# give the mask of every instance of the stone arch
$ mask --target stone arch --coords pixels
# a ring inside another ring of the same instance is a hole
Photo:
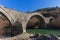
[[[37,12],[38,13],[33,13],[29,15],[28,14],[27,22],[32,16],[37,15],[41,16],[43,19],[44,21],[43,15],[42,14]]]
[[[19,31],[20,34],[17,35],[19,35],[23,33],[23,30],[21,21],[16,20],[16,22],[14,22],[14,20],[10,14],[9,16],[9,12],[8,14],[4,9],[0,8],[1,15],[2,13],[9,21],[12,26],[13,27],[17,26],[16,27],[18,26],[20,30],[16,30]],[[6,39],[4,38],[3,38],[4,40]],[[21,27],[20,25],[21,23]],[[17,33],[16,31],[15,33]],[[10,37],[9,39],[11,39]],[[18,15],[18,14],[17,13],[17,15]],[[19,20],[20,20],[20,19],[19,18]],[[2,40],[2,39],[1,38],[1,40]]]
[[[39,19],[39,22],[40,20],[42,24],[41,25],[41,29],[44,25],[45,27],[45,21],[44,23],[43,15],[42,15],[38,13],[34,13],[30,15],[29,15],[26,27],[28,25],[29,21],[32,17],[37,17],[35,18]]]

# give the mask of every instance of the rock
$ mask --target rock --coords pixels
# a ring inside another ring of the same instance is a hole
[[[55,35],[49,35],[51,36],[51,40],[58,40],[58,37]]]
[[[50,40],[50,37],[46,35],[41,35],[40,38],[40,40]]]

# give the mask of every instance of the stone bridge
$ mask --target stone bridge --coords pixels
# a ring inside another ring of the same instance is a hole
[[[6,8],[2,6],[0,8],[0,14],[2,14],[8,19],[12,26],[12,27],[15,26],[19,26],[21,31],[19,32],[23,33],[18,36],[17,36],[10,38],[5,39],[7,38],[1,39],[2,40],[16,40],[14,39],[18,40],[14,37],[18,37],[19,38],[22,34],[26,33],[26,29],[29,21],[32,17],[36,17],[40,19],[38,20],[41,20],[42,24],[41,23],[42,27],[45,27],[48,22],[49,24],[49,20],[53,17],[48,18],[44,17],[41,13],[37,12],[31,13],[22,13],[18,11],[7,8]],[[23,37],[22,36],[22,38],[23,38]]]

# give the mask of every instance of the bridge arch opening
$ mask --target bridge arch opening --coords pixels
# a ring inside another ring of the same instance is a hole
[[[27,30],[33,29],[37,29],[44,28],[45,27],[45,23],[43,19],[40,15],[34,15],[32,16],[31,16],[27,24],[26,30],[29,31]]]
[[[23,33],[21,21],[20,24],[17,20],[16,22],[14,26],[13,27],[10,21],[7,17],[3,12],[0,12],[0,39],[1,37],[6,38],[13,37],[19,35]]]
[[[27,28],[30,28],[28,29],[33,28],[42,28],[45,23],[42,17],[38,15],[33,15],[29,20],[27,24]]]
[[[7,27],[9,28],[9,26],[11,26],[11,24],[9,20],[2,12],[0,12],[0,28],[1,30],[0,30],[0,37],[2,37],[3,36],[4,37],[6,35],[6,32],[8,34],[6,30],[8,29],[6,29]],[[11,34],[11,33],[8,33]],[[10,32],[10,31],[9,31]]]

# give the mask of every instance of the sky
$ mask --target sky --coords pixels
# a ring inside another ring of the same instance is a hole
[[[11,8],[17,10],[21,12],[25,12],[32,11],[43,8],[52,7],[56,7],[56,6],[60,7],[60,0],[0,0],[0,5],[2,5],[8,8]]]

